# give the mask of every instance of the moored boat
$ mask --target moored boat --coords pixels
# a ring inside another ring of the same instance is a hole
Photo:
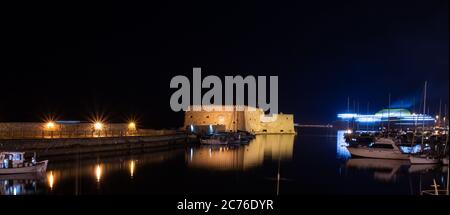
[[[448,165],[449,161],[449,158],[447,157],[445,158],[443,158],[442,161],[443,165]]]
[[[212,145],[227,145],[228,143],[228,141],[227,140],[213,139],[202,139],[199,141],[203,144]]]
[[[227,135],[221,134],[216,134],[200,139],[200,143],[202,144],[211,145],[226,145],[228,144],[228,140]]]
[[[0,152],[0,158],[1,162],[0,167],[0,175],[13,174],[36,173],[38,173],[45,172],[47,168],[48,160],[41,161],[37,163],[33,157],[33,160],[29,162],[25,161],[24,156],[24,152]]]
[[[402,152],[391,138],[379,138],[373,143],[368,146],[351,146],[347,147],[352,156],[371,158],[386,159],[392,159],[407,160],[409,159],[409,155]]]

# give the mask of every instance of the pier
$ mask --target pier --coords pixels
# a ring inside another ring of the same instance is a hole
[[[333,128],[333,125],[328,124],[324,125],[316,124],[296,124],[298,123],[294,124],[294,127],[298,127],[313,128]]]
[[[19,151],[35,153],[39,156],[45,156],[62,155],[80,153],[92,153],[122,150],[164,149],[183,145],[186,139],[186,134],[183,132],[179,132],[172,130],[137,129],[135,123],[112,123],[108,124],[104,123],[88,123],[69,121],[63,122],[31,123],[0,123],[0,150],[5,151]]]
[[[35,139],[0,139],[0,149],[3,151],[21,151],[31,153],[35,153],[39,156],[44,156],[63,155],[81,153],[91,153],[112,151],[119,150],[132,150],[155,149],[163,149],[182,146],[186,139],[186,135],[183,133],[174,133],[172,134],[145,136],[132,136],[112,137],[90,138],[55,138],[51,139],[47,138]]]

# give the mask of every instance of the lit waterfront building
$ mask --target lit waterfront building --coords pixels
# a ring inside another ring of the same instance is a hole
[[[370,128],[386,125],[389,123],[390,126],[397,127],[415,127],[424,125],[427,126],[434,125],[435,121],[434,117],[428,115],[412,113],[406,109],[397,108],[395,109],[383,109],[379,111],[372,115],[367,114],[347,113],[341,113],[336,116],[342,121],[349,123],[353,123],[359,126],[364,126],[361,129],[365,128],[364,125]]]

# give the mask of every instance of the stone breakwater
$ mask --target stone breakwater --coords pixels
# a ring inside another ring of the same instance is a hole
[[[182,133],[174,133],[176,134],[149,136],[135,136],[113,137],[87,138],[69,138],[47,139],[27,139],[19,140],[21,139],[0,140],[0,151],[22,151],[30,153],[36,152],[38,156],[69,155],[79,153],[92,153],[125,150],[145,150],[152,149],[159,150],[183,146],[187,138],[186,134]]]

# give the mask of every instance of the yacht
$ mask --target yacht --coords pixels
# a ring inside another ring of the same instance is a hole
[[[351,146],[347,147],[352,156],[371,158],[387,159],[391,159],[408,160],[410,155],[402,152],[396,144],[394,140],[390,138],[378,138],[372,143],[367,146]]]

